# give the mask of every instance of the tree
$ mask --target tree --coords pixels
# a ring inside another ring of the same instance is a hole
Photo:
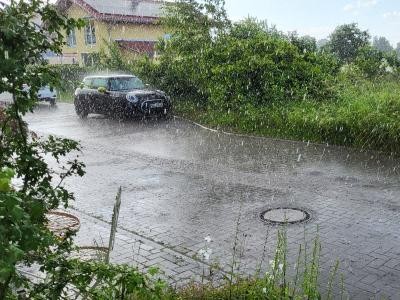
[[[290,42],[297,46],[298,47],[300,51],[304,51],[315,52],[317,51],[317,43],[315,38],[308,35],[303,36],[299,36],[296,31],[288,35]]]
[[[380,37],[376,36],[377,37],[374,37],[372,46],[376,49],[382,52],[390,52],[394,50],[392,46],[388,40],[384,37]]]
[[[41,139],[29,131],[23,117],[28,111],[32,111],[37,99],[37,92],[41,86],[48,84],[55,87],[58,83],[58,77],[48,67],[42,55],[49,50],[59,54],[64,41],[64,32],[68,33],[76,26],[81,26],[84,22],[65,18],[56,11],[55,7],[41,0],[21,1],[3,5],[0,11],[0,65],[0,93],[7,92],[12,95],[13,101],[9,107],[0,111],[0,183],[0,299],[11,297],[10,286],[17,287],[24,283],[24,278],[16,271],[16,265],[37,263],[44,268],[46,257],[53,255],[60,247],[59,241],[46,227],[46,214],[49,210],[57,208],[61,205],[66,206],[74,199],[73,195],[65,189],[62,183],[68,177],[74,175],[83,175],[83,164],[76,159],[69,160],[64,164],[59,163],[61,158],[72,152],[80,150],[78,143],[71,140],[58,138],[51,136],[46,139]],[[57,169],[50,168],[47,163],[50,159],[59,164]],[[39,16],[43,24],[40,28],[32,21]],[[12,184],[12,178],[18,178],[21,184],[17,186]],[[31,88],[27,92],[22,86],[27,83]],[[70,240],[67,236],[64,241],[68,244]]]
[[[251,106],[261,106],[280,101],[290,101],[307,99],[322,100],[332,99],[335,93],[332,88],[336,70],[336,59],[332,55],[317,52],[315,39],[308,37],[299,37],[293,34],[289,36],[285,35],[264,23],[251,18],[232,24],[227,20],[225,11],[219,0],[209,0],[206,7],[200,2],[185,0],[170,5],[167,13],[162,22],[168,25],[168,32],[171,32],[171,39],[161,41],[158,45],[161,55],[157,62],[146,65],[145,72],[150,76],[149,81],[160,85],[175,97],[182,97],[204,107],[210,107],[224,111],[243,111]]]
[[[370,78],[374,78],[380,76],[384,76],[390,74],[395,74],[398,72],[400,65],[400,60],[397,56],[394,51],[388,52],[383,52],[371,46],[367,46],[359,49],[357,57],[354,63],[361,72],[363,76]]]
[[[207,84],[210,74],[210,66],[206,63],[203,64],[199,62],[207,62],[207,56],[211,47],[216,39],[230,28],[230,22],[227,17],[224,7],[224,1],[220,0],[208,0],[200,2],[193,0],[179,0],[174,3],[167,6],[166,16],[162,19],[162,23],[171,35],[171,38],[167,40],[160,40],[157,46],[157,50],[160,55],[159,65],[157,69],[153,69],[152,76],[144,76],[151,82],[160,86],[169,93],[179,97],[191,98],[199,103],[205,103],[208,97]]]
[[[400,41],[397,45],[397,46],[395,50],[400,60]]]
[[[367,47],[360,48],[358,52],[357,58],[356,58],[354,63],[365,77],[372,78],[384,75],[385,71],[382,67],[383,61],[385,57],[383,52],[375,48],[370,46],[365,46]]]
[[[106,48],[107,49],[101,49],[99,53],[99,64],[102,68],[106,69],[110,69],[114,71],[129,71],[128,67],[126,63],[118,45],[117,42],[106,42],[105,40]]]
[[[60,54],[65,40],[64,36],[75,27],[81,28],[85,21],[69,19],[59,14],[55,7],[44,0],[14,0],[7,7],[0,2],[0,93],[7,92],[12,93],[13,101],[7,108],[0,108],[0,299],[19,299],[16,291],[22,287],[25,291],[27,299],[70,299],[64,295],[66,286],[73,287],[78,295],[74,299],[126,299],[130,296],[137,296],[142,299],[161,299],[160,294],[165,284],[160,280],[150,281],[148,276],[144,275],[135,268],[124,266],[115,266],[100,262],[84,262],[71,258],[71,251],[73,247],[72,232],[64,232],[62,236],[57,236],[47,228],[47,213],[62,206],[66,208],[75,197],[63,185],[64,180],[71,176],[84,176],[84,164],[78,160],[80,147],[78,143],[72,140],[54,137],[40,138],[29,130],[23,118],[28,111],[32,112],[37,100],[37,90],[46,83],[54,86],[59,83],[59,77],[43,58],[43,53],[49,50]],[[32,282],[17,270],[17,266],[37,264],[47,277],[44,281]],[[39,16],[44,25],[39,27],[31,21]],[[28,92],[23,88],[23,84],[28,84],[30,88]],[[148,271],[150,275],[156,273]]]
[[[317,41],[317,48],[319,49],[323,49],[329,42],[329,40],[327,39],[321,39]]]
[[[341,61],[343,63],[350,63],[354,61],[357,55],[358,50],[363,47],[367,46],[369,43],[370,36],[367,31],[363,31],[359,29],[356,23],[346,24],[337,27],[334,32],[330,36],[330,40],[328,46],[331,52],[337,56]]]

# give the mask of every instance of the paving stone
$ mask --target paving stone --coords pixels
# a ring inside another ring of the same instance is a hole
[[[299,243],[308,242],[308,258],[313,239],[318,233],[322,246],[321,265],[325,266],[320,278],[329,279],[329,267],[338,259],[349,284],[349,296],[369,297],[371,287],[360,281],[370,275],[369,281],[378,276],[372,287],[381,290],[377,296],[387,294],[396,300],[400,298],[400,266],[395,263],[400,260],[400,200],[399,159],[378,153],[355,151],[347,148],[267,139],[244,138],[205,131],[182,121],[173,120],[160,123],[120,122],[104,118],[91,117],[83,121],[77,119],[72,105],[61,104],[54,110],[38,110],[28,117],[29,126],[37,133],[67,136],[82,141],[83,151],[81,155],[87,166],[87,176],[69,180],[66,185],[77,197],[73,206],[81,213],[74,211],[81,219],[81,229],[76,240],[79,245],[92,245],[94,239],[101,245],[107,244],[115,194],[118,186],[124,187],[114,258],[117,263],[143,263],[157,253],[183,254],[184,265],[193,266],[194,279],[201,280],[202,269],[208,266],[192,259],[204,245],[204,237],[210,234],[214,241],[209,246],[213,250],[209,262],[219,262],[222,268],[229,269],[238,216],[240,215],[239,238],[242,242],[247,233],[241,271],[252,273],[262,258],[266,235],[268,231],[267,261],[273,257],[278,227],[271,227],[260,220],[260,213],[271,207],[286,205],[304,208],[314,213],[309,223],[286,227],[290,253],[297,253]],[[132,255],[138,252],[140,240],[146,245],[137,257],[138,262],[132,262]],[[168,255],[164,259],[175,265],[175,271],[183,264],[181,260],[175,261]],[[296,161],[300,152],[303,160]]]
[[[391,259],[387,261],[384,265],[384,266],[395,269],[399,269],[400,271],[400,259],[396,258],[391,258]]]

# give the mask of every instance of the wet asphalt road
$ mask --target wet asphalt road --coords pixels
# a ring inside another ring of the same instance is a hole
[[[260,219],[260,213],[272,207],[292,206],[306,209],[313,216],[308,223],[288,226],[289,253],[297,254],[299,243],[312,240],[318,232],[322,244],[321,263],[323,284],[327,280],[329,267],[340,259],[340,272],[344,272],[347,290],[355,298],[366,299],[375,295],[385,295],[393,299],[400,299],[400,179],[399,174],[400,160],[374,153],[363,153],[351,149],[306,143],[227,135],[206,130],[185,121],[174,119],[166,121],[120,121],[94,115],[83,121],[76,116],[72,105],[60,103],[55,109],[43,104],[27,119],[32,130],[42,135],[53,134],[79,140],[83,147],[82,160],[87,164],[87,175],[81,179],[71,179],[67,183],[78,199],[73,206],[83,212],[104,220],[110,220],[117,186],[122,186],[123,194],[119,225],[189,256],[196,255],[204,245],[204,237],[209,235],[213,238],[211,259],[224,267],[232,261],[232,249],[237,231],[241,271],[251,273],[256,269],[265,252],[267,263],[273,253],[278,228],[264,223]]]

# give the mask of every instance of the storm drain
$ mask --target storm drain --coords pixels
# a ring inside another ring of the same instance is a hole
[[[279,207],[277,208],[272,208],[265,211],[261,214],[261,219],[265,222],[271,224],[283,225],[286,224],[295,224],[305,222],[309,220],[311,216],[308,212],[303,209],[298,208],[286,207]]]

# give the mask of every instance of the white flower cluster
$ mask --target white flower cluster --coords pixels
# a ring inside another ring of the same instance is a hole
[[[204,248],[203,248],[198,251],[198,253],[204,260],[209,260],[211,256],[212,252],[212,249],[208,247],[208,243],[209,245],[212,241],[211,237],[209,235],[204,238],[205,242],[205,244]]]

